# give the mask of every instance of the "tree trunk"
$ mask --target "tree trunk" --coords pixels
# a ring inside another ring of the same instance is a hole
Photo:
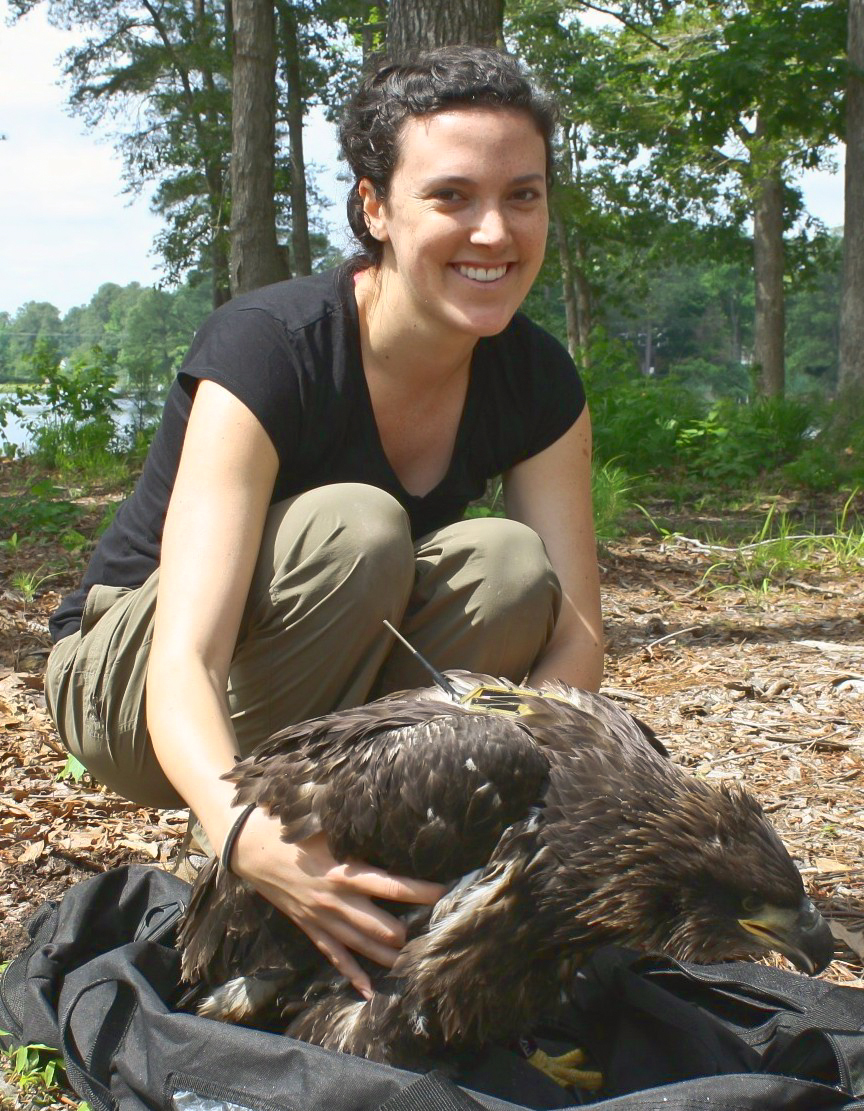
[[[577,317],[579,330],[579,341],[582,352],[582,365],[587,368],[589,364],[589,345],[593,327],[593,303],[591,287],[587,275],[587,254],[584,238],[579,236],[576,243],[576,263],[573,270],[576,292]]]
[[[211,302],[214,309],[227,302],[231,298],[228,244],[223,231],[219,229],[212,239],[210,252],[211,270]]]
[[[569,352],[574,361],[578,360],[580,343],[580,332],[572,260],[565,221],[557,205],[553,202],[550,206],[550,213],[557,241],[562,281],[562,289],[565,311],[566,326]]]
[[[741,308],[737,294],[733,292],[729,297],[728,317],[731,329],[730,346],[730,360],[733,365],[740,366],[742,359],[743,345],[742,341]]]
[[[846,112],[845,219],[844,226],[842,295],[840,317],[840,366],[838,387],[841,393],[864,392],[864,0],[849,0],[848,27],[848,52],[850,71],[847,83]]]
[[[436,0],[390,0],[388,7],[387,40],[387,55],[394,59],[401,59],[411,52],[454,44],[482,44],[500,47],[503,43],[503,24],[504,0],[448,0],[447,4]]]
[[[760,371],[760,392],[767,397],[782,397],[785,385],[784,343],[785,339],[785,313],[783,279],[784,271],[784,188],[781,174],[779,170],[767,175],[757,182],[754,211],[754,264],[755,286],[754,360]]]
[[[203,151],[205,178],[207,182],[211,232],[210,257],[212,305],[214,309],[230,299],[230,282],[227,231],[225,224],[226,205],[225,188],[228,169],[222,157],[215,158],[209,150]],[[216,135],[227,122],[220,117],[216,109],[216,83],[212,69],[202,66],[202,80],[210,96],[205,115],[210,135]],[[208,45],[207,9],[204,0],[195,0],[195,25],[202,58],[207,57]],[[226,39],[227,49],[231,50],[231,39]]]
[[[276,239],[274,191],[275,106],[276,102],[275,69],[276,62],[274,9],[271,0],[233,0],[234,56],[232,93],[231,252],[231,295],[248,291],[289,276],[285,259]]]
[[[278,6],[282,36],[285,75],[288,92],[287,108],[291,171],[291,226],[294,272],[298,275],[309,275],[312,271],[311,251],[309,233],[305,162],[303,144],[303,103],[296,15],[294,5],[280,0]]]

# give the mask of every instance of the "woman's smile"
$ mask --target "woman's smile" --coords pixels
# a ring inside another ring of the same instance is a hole
[[[484,264],[458,264],[452,264],[459,274],[475,282],[479,282],[483,284],[490,284],[498,281],[506,275],[509,267],[506,263],[494,267],[490,267]]]

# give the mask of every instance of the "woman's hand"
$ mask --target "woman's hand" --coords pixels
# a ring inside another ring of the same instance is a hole
[[[280,837],[281,823],[259,808],[250,815],[232,853],[231,870],[254,886],[264,897],[296,923],[343,976],[367,999],[372,995],[371,981],[351,953],[358,953],[386,967],[392,966],[405,939],[405,928],[398,919],[373,903],[373,897],[415,904],[432,905],[447,890],[439,884],[393,876],[363,863],[339,864],[330,853],[323,832],[296,844],[286,844]]]

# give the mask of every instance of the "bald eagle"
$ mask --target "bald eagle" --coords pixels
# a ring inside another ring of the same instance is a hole
[[[566,994],[581,961],[597,946],[612,943],[698,962],[753,958],[775,950],[811,975],[829,964],[834,950],[829,928],[808,898],[795,865],[754,799],[743,790],[700,781],[671,761],[649,729],[608,698],[553,682],[530,690],[487,676],[448,672],[456,700],[436,687],[403,693],[287,728],[267,741],[231,772],[238,807],[254,803],[282,820],[284,841],[294,842],[324,830],[335,858],[367,861],[391,872],[452,884],[434,908],[406,909],[408,939],[391,971],[373,966],[374,998],[365,1002],[327,963],[299,929],[214,859],[199,874],[179,936],[183,978],[192,986],[189,1003],[202,1015],[277,1029],[310,1042],[404,1067],[429,1067],[449,1052],[524,1035]]]

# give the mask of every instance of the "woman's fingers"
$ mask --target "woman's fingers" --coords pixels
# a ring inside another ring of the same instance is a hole
[[[348,949],[325,931],[310,922],[307,927],[300,926],[322,954],[334,967],[342,975],[351,982],[355,989],[366,999],[371,999],[374,994],[370,979],[357,962]]]
[[[345,886],[375,898],[381,898],[396,902],[431,905],[438,901],[448,889],[443,885],[427,881],[392,875],[359,862],[334,866],[330,873],[334,880],[343,882]]]
[[[234,856],[236,872],[250,880],[263,895],[289,917],[306,933],[328,960],[364,994],[370,990],[370,981],[352,954],[358,954],[386,967],[392,967],[405,940],[405,927],[400,920],[372,900],[377,899],[425,905],[434,903],[447,890],[439,884],[396,876],[360,862],[338,864],[330,853],[325,834],[319,833],[299,843],[290,845],[281,841],[281,823],[255,810],[240,835]]]
[[[405,939],[405,928],[400,921],[362,895],[347,891],[341,894],[323,892],[313,904],[300,905],[277,888],[269,888],[261,892],[281,910],[286,913],[311,937],[310,927],[319,929],[348,948],[386,967],[392,966]]]

